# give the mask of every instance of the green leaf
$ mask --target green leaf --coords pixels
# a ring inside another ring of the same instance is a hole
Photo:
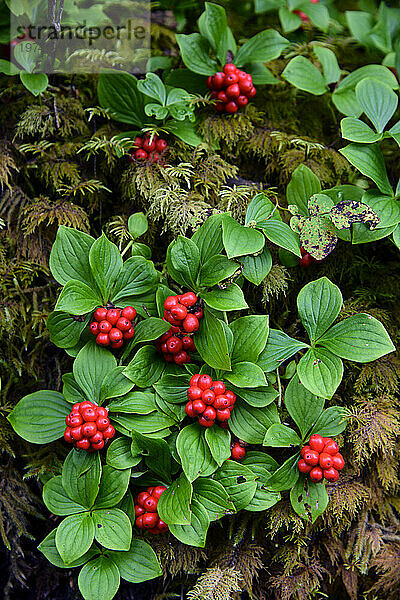
[[[301,26],[302,22],[299,16],[286,8],[287,7],[280,7],[279,10],[279,18],[281,23],[282,29],[284,33],[289,33],[296,30]]]
[[[269,220],[265,222],[258,222],[256,227],[261,228],[267,238],[273,243],[287,250],[300,257],[301,257],[300,244],[299,236],[293,232],[291,228],[286,223],[275,220]]]
[[[172,418],[161,411],[158,411],[150,414],[140,415],[119,415],[113,416],[113,421],[119,426],[115,427],[125,435],[129,435],[132,429],[134,429],[145,435],[159,433],[159,435],[150,436],[155,438],[166,437],[165,429],[177,423],[177,417]]]
[[[378,144],[358,144],[352,143],[344,148],[340,149],[340,153],[344,155],[346,159],[364,175],[372,179],[383,193],[388,195],[393,196],[393,192],[387,175],[386,168],[383,156]]]
[[[166,90],[165,86],[159,76],[154,73],[147,73],[145,79],[139,80],[137,83],[137,89],[141,92],[149,97],[154,99],[158,101],[161,105],[165,105],[166,99]]]
[[[192,546],[204,548],[206,543],[206,539],[208,528],[210,524],[210,519],[206,508],[202,506],[202,504],[195,499],[193,499],[191,505],[191,523],[186,525],[173,524],[169,526],[171,533],[180,541],[185,544]]]
[[[271,386],[263,386],[256,388],[238,388],[234,386],[230,386],[235,394],[243,400],[248,404],[257,408],[263,408],[271,404],[275,398],[279,395],[279,392]]]
[[[309,2],[306,2],[299,5],[298,8],[310,17],[312,23],[316,26],[323,31],[327,31],[329,24],[329,14],[328,10],[326,6],[321,4],[313,4]]]
[[[268,430],[265,435],[263,443],[264,446],[277,447],[290,447],[297,446],[301,445],[302,441],[294,430],[282,424],[273,424]]]
[[[189,385],[189,375],[186,373],[176,375],[165,373],[161,379],[153,386],[156,391],[165,401],[177,404],[187,402],[187,392]]]
[[[125,366],[119,366],[108,372],[102,382],[100,390],[100,401],[104,403],[104,400],[125,395],[135,386],[123,373]]]
[[[106,461],[107,459],[107,464],[116,469],[125,470],[137,465],[141,461],[142,457],[141,455],[137,456],[132,454],[131,449],[131,440],[124,436],[122,436],[112,441],[107,450]]]
[[[148,230],[148,222],[147,218],[143,212],[138,212],[131,215],[128,220],[128,229],[131,236],[132,236],[133,241],[145,234]]]
[[[206,309],[202,320],[201,318],[199,330],[196,334],[196,348],[202,359],[210,366],[216,369],[230,370],[231,363],[229,355],[226,335],[222,322]]]
[[[96,290],[82,282],[75,280],[69,280],[66,284],[61,292],[55,307],[55,311],[62,311],[74,315],[82,315],[92,311],[103,303],[103,300],[100,294]]]
[[[78,577],[78,585],[81,593],[85,600],[112,600],[117,592],[120,584],[120,574],[117,566],[111,559],[103,554],[87,563],[81,570]]]
[[[204,301],[210,308],[221,311],[230,311],[246,309],[248,306],[244,298],[244,294],[238,285],[232,282],[228,287],[220,289],[220,288],[215,289],[208,292],[202,292],[201,296]]]
[[[221,466],[225,460],[229,459],[231,455],[231,436],[229,430],[214,426],[205,430],[205,440],[211,452],[212,457],[219,466]]]
[[[62,376],[63,386],[63,394],[68,403],[74,404],[78,402],[81,402],[84,395],[82,390],[76,382],[74,377],[72,373],[66,373]]]
[[[130,469],[120,470],[115,469],[109,465],[104,465],[97,497],[94,505],[94,509],[109,508],[116,506],[122,499],[127,491],[130,479]]]
[[[323,348],[310,348],[298,363],[297,370],[301,382],[309,391],[318,396],[329,399],[333,396],[343,377],[343,361],[328,350]]]
[[[47,508],[55,515],[64,516],[80,513],[85,511],[85,507],[73,501],[66,492],[62,484],[62,477],[59,475],[48,480],[44,486],[43,491],[43,500]]]
[[[360,120],[353,117],[347,117],[343,119],[342,118],[341,123],[342,137],[349,140],[353,142],[362,143],[373,143],[379,141],[382,137],[382,135],[373,131],[367,124]]]
[[[200,144],[203,143],[203,139],[197,135],[194,124],[187,120],[181,121],[175,121],[171,120],[166,124],[165,129],[170,132],[190,146],[196,147]],[[193,73],[190,74],[194,77]]]
[[[338,64],[336,56],[333,51],[328,48],[321,46],[315,45],[313,50],[322,66],[325,82],[328,84],[337,82],[340,78],[341,73],[340,68]]]
[[[60,348],[71,348],[77,344],[81,335],[88,323],[90,317],[88,317],[82,321],[76,321],[70,314],[63,312],[53,311],[48,318],[46,324],[50,334],[50,340]]]
[[[338,287],[325,277],[323,277],[309,283],[303,287],[298,295],[297,301],[298,311],[303,324],[312,342],[314,342],[324,334],[333,323],[339,314],[343,303],[342,295]]]
[[[100,393],[101,385],[106,375],[116,367],[116,359],[109,351],[89,341],[79,352],[74,362],[73,369],[73,373],[76,381],[84,392],[88,400],[98,403],[100,398]]]
[[[44,390],[27,395],[20,400],[7,418],[18,435],[29,442],[37,444],[47,444],[63,436],[65,429],[65,419],[70,411],[70,406],[60,393],[49,390]]]
[[[262,315],[249,315],[237,319],[230,324],[230,328],[233,333],[234,342],[231,354],[232,362],[238,362],[244,359],[250,362],[256,362],[259,356],[266,344],[269,330],[269,317]]]
[[[373,361],[391,352],[395,351],[395,347],[382,323],[370,315],[362,313],[350,317],[338,323],[328,331],[320,338],[319,343],[339,357],[361,363]]]
[[[150,344],[139,349],[135,356],[125,368],[124,373],[130,380],[140,387],[147,387],[159,380],[165,366],[163,359],[157,352],[155,347]]]
[[[191,516],[190,506],[191,502],[193,489],[191,484],[186,477],[184,473],[182,473],[179,478],[175,480],[169,488],[162,493],[157,505],[157,511],[161,519],[169,525],[175,524],[184,525],[190,524]]]
[[[104,547],[112,550],[127,551],[130,547],[132,536],[132,528],[131,523],[128,517],[122,510],[115,508],[109,508],[101,510],[94,510],[92,514],[94,525],[95,539]]]
[[[168,116],[169,112],[168,108],[164,107],[159,104],[154,103],[150,103],[145,105],[145,111],[146,115],[150,116],[154,116],[156,119],[161,120],[165,119]]]
[[[156,340],[159,337],[168,331],[171,325],[167,323],[162,319],[155,317],[150,317],[139,322],[135,327],[135,344]]]
[[[246,210],[245,219],[245,224],[246,226],[253,222],[256,223],[265,221],[271,217],[271,215],[276,208],[274,204],[270,201],[266,195],[262,193],[257,193],[254,197],[248,206]]]
[[[99,490],[99,486],[102,470],[99,453],[89,454],[85,452],[80,452],[74,449],[69,452],[66,458],[62,470],[62,485],[65,490],[68,490],[68,495],[72,500],[88,509],[92,507],[94,503]]]
[[[257,512],[268,510],[280,500],[281,494],[277,492],[270,491],[266,486],[271,474],[264,466],[254,464],[249,461],[245,466],[248,466],[257,478],[256,482],[257,486],[255,493],[250,503],[245,508],[246,511]]]
[[[47,559],[50,562],[54,565],[60,568],[68,569],[82,565],[95,556],[97,552],[93,549],[91,549],[75,561],[68,564],[65,564],[60,555],[56,547],[55,537],[57,529],[55,529],[39,544],[38,549]]]
[[[91,247],[95,240],[92,236],[78,230],[61,225],[58,229],[55,241],[52,247],[49,260],[49,265],[53,276],[60,284],[64,285],[72,279],[80,281],[90,286],[94,281],[89,262],[89,252]]]
[[[234,461],[226,461],[217,471],[213,478],[222,485],[228,493],[228,497],[233,503],[236,511],[242,510],[250,503],[256,490],[257,485],[255,481],[256,477],[252,471],[247,467]]]
[[[296,483],[300,475],[297,464],[299,457],[299,452],[296,455],[292,456],[283,463],[272,475],[266,482],[266,487],[272,491],[283,491],[292,488]]]
[[[300,164],[295,170],[287,187],[287,198],[288,204],[297,206],[301,215],[308,216],[308,200],[315,194],[321,193],[321,185],[317,176],[306,166],[306,165]]]
[[[117,246],[108,240],[104,233],[96,240],[90,248],[89,257],[89,261],[92,273],[105,301],[108,300],[112,287],[122,269],[123,261]]]
[[[176,448],[182,462],[182,468],[188,480],[192,482],[200,476],[209,476],[216,470],[218,465],[214,460],[210,450],[206,442],[204,428],[197,423],[183,427],[176,440]]]
[[[112,296],[111,301],[114,303],[133,296],[139,296],[153,290],[159,279],[159,274],[155,269],[153,263],[141,256],[133,256],[125,262],[112,291]]]
[[[333,406],[324,410],[319,417],[310,433],[317,433],[325,437],[338,435],[346,429],[347,423],[345,418],[346,412],[343,407]]]
[[[116,120],[125,123],[132,124],[140,128],[143,126],[146,117],[143,108],[143,100],[141,95],[137,89],[137,81],[135,77],[128,73],[119,71],[111,71],[101,72],[97,90],[99,101],[102,108],[109,109]]]
[[[246,256],[239,259],[242,264],[242,275],[250,282],[258,286],[266,278],[272,267],[272,256],[268,248],[265,246],[261,254],[258,254],[254,256]]]
[[[197,246],[199,250],[201,263],[203,265],[213,257],[221,254],[221,252],[224,248],[222,237],[222,224],[223,214],[214,214],[209,217],[193,235],[191,239]]]
[[[170,483],[171,479],[171,472],[172,466],[170,449],[166,441],[161,439],[152,439],[143,435],[136,431],[132,431],[132,448],[135,452],[142,452],[144,456],[146,465],[150,470],[158,475],[165,481]]]
[[[295,485],[290,492],[290,498],[291,504],[295,512],[301,517],[314,523],[317,518],[323,514],[329,502],[329,498],[324,484],[320,483],[315,483],[304,477],[300,477]]]
[[[323,411],[324,403],[324,399],[316,396],[303,386],[299,380],[298,376],[295,374],[290,381],[285,392],[285,407],[291,417],[299,428],[300,432],[303,437],[308,433]]]
[[[218,66],[217,62],[210,58],[208,52],[209,46],[207,40],[197,33],[193,33],[189,35],[176,34],[176,40],[178,44],[184,64],[193,72],[208,76],[213,74],[218,71]]]
[[[142,540],[137,539],[133,539],[130,548],[127,552],[113,552],[109,553],[113,561],[118,567],[121,577],[125,580],[132,583],[139,583],[153,579],[162,575],[160,564],[154,551],[149,544]],[[100,595],[97,600],[102,597]]]
[[[235,508],[232,502],[228,498],[228,494],[224,487],[218,482],[210,478],[197,478],[193,484],[193,489],[194,497],[207,511],[211,521],[218,520],[228,512],[235,512]]]
[[[236,271],[240,268],[237,262],[230,260],[225,256],[220,254],[218,254],[211,257],[203,265],[200,270],[198,281],[201,286],[211,287],[219,283],[225,279],[232,277]]]
[[[94,524],[90,513],[86,512],[69,516],[65,518],[57,528],[55,540],[57,549],[64,563],[69,564],[75,561],[84,555],[90,548],[93,542],[94,536]]]
[[[232,258],[245,255],[254,254],[260,251],[264,247],[265,239],[263,235],[258,231],[249,227],[245,227],[239,224],[234,218],[227,214],[225,214],[222,221],[223,233],[223,242],[228,258]]]
[[[374,212],[380,220],[377,226],[378,229],[390,227],[400,222],[400,202],[391,197],[383,194],[374,188],[365,192],[362,197],[362,203],[368,205]]]
[[[253,388],[267,385],[264,373],[260,367],[251,362],[237,362],[232,365],[232,371],[225,373],[225,378],[236,386],[246,388]]]
[[[378,133],[382,133],[385,127],[395,112],[398,104],[398,98],[395,92],[386,84],[370,77],[366,77],[356,85],[355,91],[357,99],[366,115],[373,124]]]
[[[191,240],[182,236],[178,236],[176,240],[169,245],[169,252],[167,256],[167,264],[168,270],[172,266],[172,273],[175,279],[177,273],[180,278],[176,280],[183,285],[185,285],[191,289],[195,289],[195,283],[198,275],[200,264],[200,253],[195,243]]]
[[[132,391],[123,397],[113,401],[107,405],[110,413],[117,412],[126,413],[149,414],[155,411],[156,407],[154,394],[150,391]]]
[[[306,91],[314,95],[320,95],[325,94],[328,90],[324,78],[318,69],[308,60],[303,56],[297,56],[292,58],[282,73],[282,78],[299,89]]]
[[[252,76],[254,86],[255,85],[275,85],[279,83],[279,81],[263,63],[259,62],[248,63],[244,68],[245,71]]]
[[[268,29],[261,32],[252,37],[244,44],[240,48],[235,57],[235,65],[238,67],[242,67],[248,63],[261,62],[265,63],[279,57],[284,49],[289,45],[289,42],[276,31],[272,29]]]
[[[43,73],[27,73],[21,72],[20,77],[21,81],[27,90],[33,94],[34,96],[38,96],[47,89],[49,81],[47,75]]]
[[[270,426],[275,423],[279,423],[278,413],[275,405],[268,406],[264,408],[258,408],[251,406],[239,399],[238,399],[232,412],[229,421],[229,426],[232,433],[242,440],[252,444],[262,444],[266,433]]]
[[[270,372],[277,369],[282,363],[293,356],[301,350],[309,346],[290,337],[282,331],[274,329],[270,329],[266,344],[258,359],[257,364],[264,372]]]
[[[201,21],[202,26],[200,30],[202,35],[207,38],[208,42],[216,53],[221,63],[225,64],[228,47],[227,28],[227,22],[225,9],[223,7],[213,3],[207,2],[205,4],[205,11],[202,16]]]

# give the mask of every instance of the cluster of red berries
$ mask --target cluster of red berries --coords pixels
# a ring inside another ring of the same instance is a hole
[[[310,22],[310,18],[304,12],[300,10],[294,10],[293,13],[298,15],[304,23],[308,23]],[[311,4],[312,3],[315,4],[319,3],[319,0],[309,0]]]
[[[168,525],[158,517],[157,508],[158,501],[161,495],[167,488],[164,486],[157,486],[155,487],[149,487],[146,491],[139,493],[135,499],[135,507],[136,526],[141,529],[146,529],[151,533],[156,535],[168,531]]]
[[[321,481],[325,478],[328,482],[334,482],[338,480],[339,476],[339,471],[343,469],[345,464],[343,457],[340,453],[338,444],[330,438],[324,438],[318,434],[314,434],[310,436],[309,444],[303,447],[301,451],[302,458],[298,461],[298,468],[301,473],[308,473],[311,480],[315,482]]]
[[[94,320],[90,325],[90,330],[92,334],[96,336],[96,343],[101,346],[110,346],[114,349],[121,348],[125,340],[131,340],[134,336],[134,326],[133,322],[137,315],[136,311],[132,306],[128,306],[122,309],[99,307],[94,313]]]
[[[167,141],[156,134],[146,134],[143,138],[138,136],[134,139],[134,146],[135,150],[130,154],[130,162],[135,162],[137,161],[142,162],[146,161],[156,163],[165,155],[168,145]]]
[[[245,456],[246,453],[245,448],[244,442],[240,441],[236,442],[234,442],[231,446],[231,459],[236,460],[242,460]]]
[[[187,396],[189,400],[185,408],[186,414],[190,417],[199,417],[199,425],[206,427],[211,427],[217,419],[223,428],[228,428],[228,422],[236,400],[235,394],[231,391],[226,389],[225,384],[221,381],[213,381],[209,375],[205,374],[194,374],[190,380],[190,386],[187,392]]]
[[[161,353],[167,362],[174,362],[180,365],[190,362],[190,356],[189,352],[194,352],[196,348],[193,340],[190,336],[199,329],[199,321],[203,316],[203,310],[196,295],[192,292],[186,292],[185,294],[167,297],[164,303],[164,310],[163,319],[171,324],[171,328],[167,332],[157,339],[155,343],[157,350]]]
[[[319,260],[314,258],[302,247],[300,249],[302,257],[299,260],[299,265],[304,268],[311,266],[312,263],[320,263],[323,259]]]
[[[107,440],[112,439],[115,434],[115,429],[110,423],[107,409],[89,401],[82,401],[84,402],[74,404],[72,408],[72,412],[68,414],[65,421],[67,426],[64,435],[65,441],[72,444],[77,448],[89,451],[101,450],[104,446]]]
[[[238,109],[247,105],[249,99],[255,96],[256,92],[251,75],[239,69],[232,63],[228,63],[223,68],[223,72],[218,72],[207,78],[207,85],[211,92],[211,98],[218,100],[214,106],[218,112],[236,113]]]

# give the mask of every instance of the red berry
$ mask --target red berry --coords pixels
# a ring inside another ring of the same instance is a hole
[[[181,340],[175,336],[172,336],[167,340],[166,345],[169,353],[173,354],[177,354],[182,351],[183,346]]]
[[[134,141],[134,147],[139,148],[141,148],[143,141],[141,137],[137,136]]]
[[[79,410],[82,415],[83,411],[87,409],[88,408],[95,409],[97,410],[98,408],[96,404],[89,401],[84,401],[79,404]]]
[[[225,91],[220,91],[217,95],[217,99],[221,102],[225,104],[227,101],[228,103],[228,97]]]
[[[137,311],[132,306],[128,306],[124,308],[123,308],[121,312],[121,317],[127,318],[130,322],[131,321],[135,319],[137,315]]]
[[[214,381],[210,389],[213,391],[216,397],[222,394],[224,394],[226,389],[225,384],[221,381]]]
[[[307,251],[301,246],[300,245],[301,256],[305,256],[303,255],[307,254]]]
[[[168,296],[164,302],[164,307],[165,309],[170,310],[178,304],[178,301],[176,296]]]
[[[248,98],[252,98],[253,97],[256,95],[256,88],[253,86],[248,94]]]
[[[226,90],[226,94],[228,98],[233,99],[237,99],[240,95],[240,89],[238,84],[237,83],[233,83],[233,84],[228,86]]]
[[[164,356],[163,357],[166,362],[173,362],[174,360],[174,356],[169,354],[170,353],[166,353],[162,355]]]
[[[96,423],[94,422],[87,422],[89,423],[85,423],[82,427],[82,431],[83,435],[87,438],[90,438],[96,434],[98,428]]]
[[[176,364],[181,365],[190,362],[190,357],[187,353],[186,351],[182,351],[177,354],[173,355],[173,359]]]
[[[95,321],[90,324],[90,330],[93,335],[97,336],[99,332],[99,323],[96,321]]]
[[[71,435],[71,429],[68,427],[67,427],[64,433],[64,438],[67,443],[72,443],[73,441],[73,439]]]
[[[170,330],[169,331],[165,333],[160,337],[158,341],[162,342],[161,343],[165,342],[173,335],[170,328]]]
[[[322,469],[330,469],[333,465],[333,457],[329,454],[328,454],[324,452],[319,455],[319,463]]]
[[[115,428],[111,425],[110,425],[102,432],[104,439],[111,439],[115,434]]]
[[[226,390],[224,394],[229,400],[231,405],[235,405],[234,404],[236,400],[236,395],[230,390]]]
[[[238,87],[239,87],[241,93],[245,95],[246,96],[250,93],[252,88],[253,88],[252,82],[251,82],[247,79],[241,78],[239,77]]]
[[[338,471],[342,470],[344,468],[345,464],[345,462],[342,455],[339,453],[338,453],[332,457],[333,459],[333,467]]]
[[[188,336],[185,336],[181,338],[182,345],[184,350],[188,352],[194,351],[196,350],[195,345],[192,339]]]
[[[200,389],[204,391],[205,390],[210,389],[210,388],[212,384],[212,378],[208,375],[206,374],[202,374],[199,378],[198,382],[198,386]]]
[[[312,259],[310,254],[307,253],[299,259],[299,265],[302,267],[309,267],[312,263]]]
[[[235,75],[238,71],[237,67],[233,64],[232,63],[228,63],[224,65],[223,70],[224,74],[228,74],[235,73]]]
[[[149,154],[149,158],[148,156],[150,162],[155,163],[159,162],[159,158],[160,158],[159,154],[155,151]]]
[[[142,518],[143,526],[148,529],[154,528],[155,527],[157,523],[159,518],[157,513],[153,513],[149,512],[144,514]]]
[[[78,440],[76,443],[76,447],[83,450],[87,450],[89,449],[91,445],[90,441],[86,438],[85,438]]]
[[[228,87],[232,85],[237,83],[239,79],[237,74],[235,73],[230,73],[225,75],[224,83],[225,87]]]
[[[193,410],[193,405],[191,401],[187,403],[185,407],[185,412],[187,415],[188,416],[192,418],[196,416]]]
[[[339,447],[337,443],[334,441],[332,440],[325,444],[324,449],[323,448],[324,453],[329,453],[327,454],[333,455],[337,454],[339,451]]]
[[[193,410],[193,411],[195,415],[199,415],[203,413],[206,408],[206,404],[201,400],[196,400],[192,402]]]
[[[202,398],[203,390],[200,388],[195,386],[191,386],[187,391],[187,395],[188,399],[192,401],[201,399]]]
[[[110,340],[108,334],[106,333],[99,333],[96,338],[96,343],[101,346],[107,346],[110,344]]]
[[[157,500],[158,500],[163,492],[166,491],[167,488],[165,486],[161,486],[161,485],[155,487],[152,493],[152,496]]]
[[[104,320],[99,323],[99,330],[103,333],[109,333],[112,328],[112,327],[111,323],[107,320]]]
[[[315,482],[321,481],[323,478],[323,472],[321,468],[317,466],[310,471],[309,475],[311,480]]]
[[[124,317],[120,317],[117,321],[116,325],[114,326],[118,329],[123,332],[128,331],[131,327],[131,321],[128,319]]]
[[[82,416],[85,422],[92,422],[96,421],[97,417],[97,412],[95,409],[88,407],[81,411]]]
[[[116,328],[111,328],[109,334],[110,341],[113,343],[120,342],[123,338],[123,334],[121,330]]]
[[[105,319],[107,314],[107,309],[106,309],[103,307],[99,307],[94,313],[94,319],[99,322]]]
[[[121,311],[118,309],[111,309],[107,311],[107,315],[106,318],[112,326],[115,326],[117,322],[120,317]]]
[[[119,341],[112,343],[110,345],[112,349],[118,349],[122,347],[123,345],[123,340],[119,340]]]
[[[215,421],[210,420],[206,420],[202,415],[200,418],[199,416],[199,424],[204,427],[210,427],[214,425]]]
[[[158,153],[162,153],[163,152],[167,149],[168,145],[167,141],[163,139],[159,139],[156,143],[156,150]]]
[[[229,430],[229,425],[227,421],[223,421],[225,422],[221,422],[220,421],[219,426],[224,429]]]
[[[301,450],[300,455],[301,453],[302,458],[304,458],[306,452],[307,452],[312,448],[308,445],[305,445]]]
[[[187,309],[184,305],[179,304],[174,307],[172,307],[171,312],[171,316],[172,314],[173,318],[180,321],[185,319],[187,315]]]
[[[212,82],[214,90],[219,90],[223,88],[224,84],[225,77],[225,73],[223,72],[216,72],[212,78]]]
[[[216,418],[216,410],[211,406],[207,406],[204,411],[202,415],[202,417],[208,421],[212,421],[214,422]]]
[[[325,445],[323,437],[318,434],[314,434],[310,436],[309,444],[310,448],[318,452],[319,453],[321,453],[324,448]]]
[[[92,444],[97,444],[103,441],[103,436],[102,432],[98,431],[91,437],[91,439],[90,440]]]
[[[229,409],[224,409],[220,410],[217,410],[216,415],[218,421],[225,421],[229,420],[230,416],[231,413],[230,413]]]
[[[137,502],[139,505],[144,507],[144,502],[147,497],[149,497],[150,494],[146,491],[139,493],[137,497]]]
[[[233,101],[229,101],[225,106],[225,111],[228,113],[232,114],[237,112],[238,108],[237,104]]]
[[[143,508],[149,512],[154,513],[158,512],[157,511],[157,502],[155,498],[150,495],[143,503]]]
[[[200,374],[196,374],[191,377],[189,382],[191,387],[197,387],[198,381],[201,375]]]
[[[300,459],[298,462],[298,468],[301,473],[309,473],[312,469],[313,467],[307,463],[306,463],[304,459]]]
[[[184,320],[182,325],[184,330],[189,333],[192,333],[198,330],[199,326],[199,321],[197,317],[193,314],[188,314]]]
[[[82,439],[83,438],[82,431],[82,427],[80,424],[80,426],[73,428],[71,428],[70,433],[71,437],[74,441],[78,441]]]
[[[194,311],[193,314],[198,320],[202,319],[204,315],[204,312],[202,308],[198,308],[200,309]]]
[[[168,526],[165,522],[160,519],[159,520],[157,524],[157,527],[160,532],[164,532],[168,530]]]
[[[212,88],[213,90],[212,76],[208,76],[206,82],[207,87],[211,90]]]
[[[129,340],[133,338],[135,332],[134,327],[131,327],[129,330],[124,332],[123,335],[124,340]]]
[[[97,408],[97,417],[106,417],[108,416],[108,412],[107,408],[101,406]]]
[[[136,151],[134,154],[135,159],[139,161],[143,161],[147,159],[148,155],[147,156],[147,152],[142,149],[138,149],[140,150],[136,150]]]
[[[318,464],[319,456],[319,454],[315,451],[311,449],[306,451],[303,457],[306,463],[310,464],[310,465],[314,466]]]
[[[135,516],[138,517],[141,515],[143,515],[145,513],[145,509],[141,506],[137,504],[136,503],[134,508],[135,510]]]
[[[207,405],[211,405],[213,404],[215,399],[215,395],[213,391],[209,389],[202,392],[202,401]]]
[[[82,425],[83,421],[82,416],[78,413],[72,413],[72,416],[69,416],[69,421],[68,425],[72,428],[77,427],[80,425]]]
[[[100,416],[102,417],[98,417],[96,421],[96,426],[99,431],[102,432],[104,431],[109,427],[110,423],[109,419],[106,417]]]
[[[135,522],[136,526],[141,529],[144,529],[143,520],[143,514],[139,516],[138,516]]]
[[[331,467],[331,468],[323,470],[323,475],[328,481],[333,482],[337,481],[339,478],[339,474],[337,470],[333,467]]]
[[[226,395],[222,394],[222,395],[217,396],[214,402],[214,407],[219,410],[221,410],[225,409],[229,407],[231,403],[229,399]]]
[[[197,295],[192,292],[187,292],[181,296],[180,303],[186,307],[190,307],[197,303]]]
[[[237,98],[236,102],[239,107],[243,107],[247,105],[248,104],[248,100],[246,96],[242,95],[241,95]]]
[[[219,102],[215,104],[215,109],[219,112],[224,112],[225,108],[225,104],[223,102]]]
[[[152,152],[155,150],[156,146],[156,141],[154,137],[153,135],[153,137],[150,141],[150,138],[145,139],[142,145],[143,150],[144,150],[147,152]]]
[[[240,446],[240,444],[239,443],[235,443],[231,450],[231,458],[235,460],[240,460],[244,458],[246,453],[244,447]]]

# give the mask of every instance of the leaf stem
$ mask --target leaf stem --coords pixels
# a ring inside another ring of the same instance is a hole
[[[282,402],[282,388],[281,381],[279,373],[279,366],[276,370],[276,373],[278,385],[278,390],[279,394],[278,401],[278,407],[281,408]]]

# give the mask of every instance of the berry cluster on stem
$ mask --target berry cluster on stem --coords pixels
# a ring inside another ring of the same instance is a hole
[[[207,85],[211,92],[211,98],[216,100],[215,108],[219,112],[224,112],[232,114],[237,112],[239,108],[246,106],[250,98],[255,96],[256,92],[251,75],[239,69],[233,63],[226,63],[222,72],[218,72],[207,78]]]
[[[204,427],[211,427],[217,420],[222,427],[227,428],[229,419],[236,400],[235,394],[231,391],[226,389],[225,384],[221,381],[213,381],[209,375],[205,374],[194,374],[190,380],[190,386],[187,392],[187,396],[189,400],[185,408],[186,414],[190,417],[199,417],[199,424]]]
[[[122,309],[118,308],[113,308],[99,307],[94,313],[94,320],[90,325],[90,330],[92,334],[96,336],[96,343],[101,346],[110,346],[114,349],[118,349],[122,347],[125,340],[131,340],[134,336],[134,320],[138,314],[132,306],[128,306]]]
[[[143,529],[147,529],[152,534],[156,535],[168,531],[168,525],[160,519],[157,510],[158,501],[161,495],[167,488],[164,486],[156,486],[154,487],[150,487],[145,491],[139,493],[135,498],[135,515],[136,519],[135,523],[138,528]]]
[[[102,450],[108,440],[113,438],[115,434],[115,429],[110,423],[107,409],[89,401],[82,401],[84,402],[74,404],[72,408],[72,412],[68,414],[65,421],[67,426],[64,433],[64,438],[67,443],[73,444],[76,448],[88,451]]]
[[[130,162],[146,162],[155,163],[162,162],[163,157],[165,157],[168,149],[168,145],[167,141],[156,134],[147,134],[143,137],[137,136],[134,141],[134,149],[130,156]]]
[[[174,362],[180,365],[190,362],[190,356],[189,352],[195,352],[196,348],[191,335],[199,329],[199,321],[203,316],[203,310],[197,296],[192,292],[187,292],[184,294],[167,297],[164,303],[164,310],[163,319],[171,324],[171,328],[154,342],[159,353],[161,353],[167,362]]]
[[[298,461],[298,468],[301,473],[308,473],[311,481],[319,482],[325,479],[330,482],[334,482],[338,480],[339,476],[339,471],[343,469],[345,464],[342,454],[340,453],[338,444],[330,438],[325,438],[318,434],[312,434],[309,440],[309,444],[304,446],[301,451],[302,458]]]

